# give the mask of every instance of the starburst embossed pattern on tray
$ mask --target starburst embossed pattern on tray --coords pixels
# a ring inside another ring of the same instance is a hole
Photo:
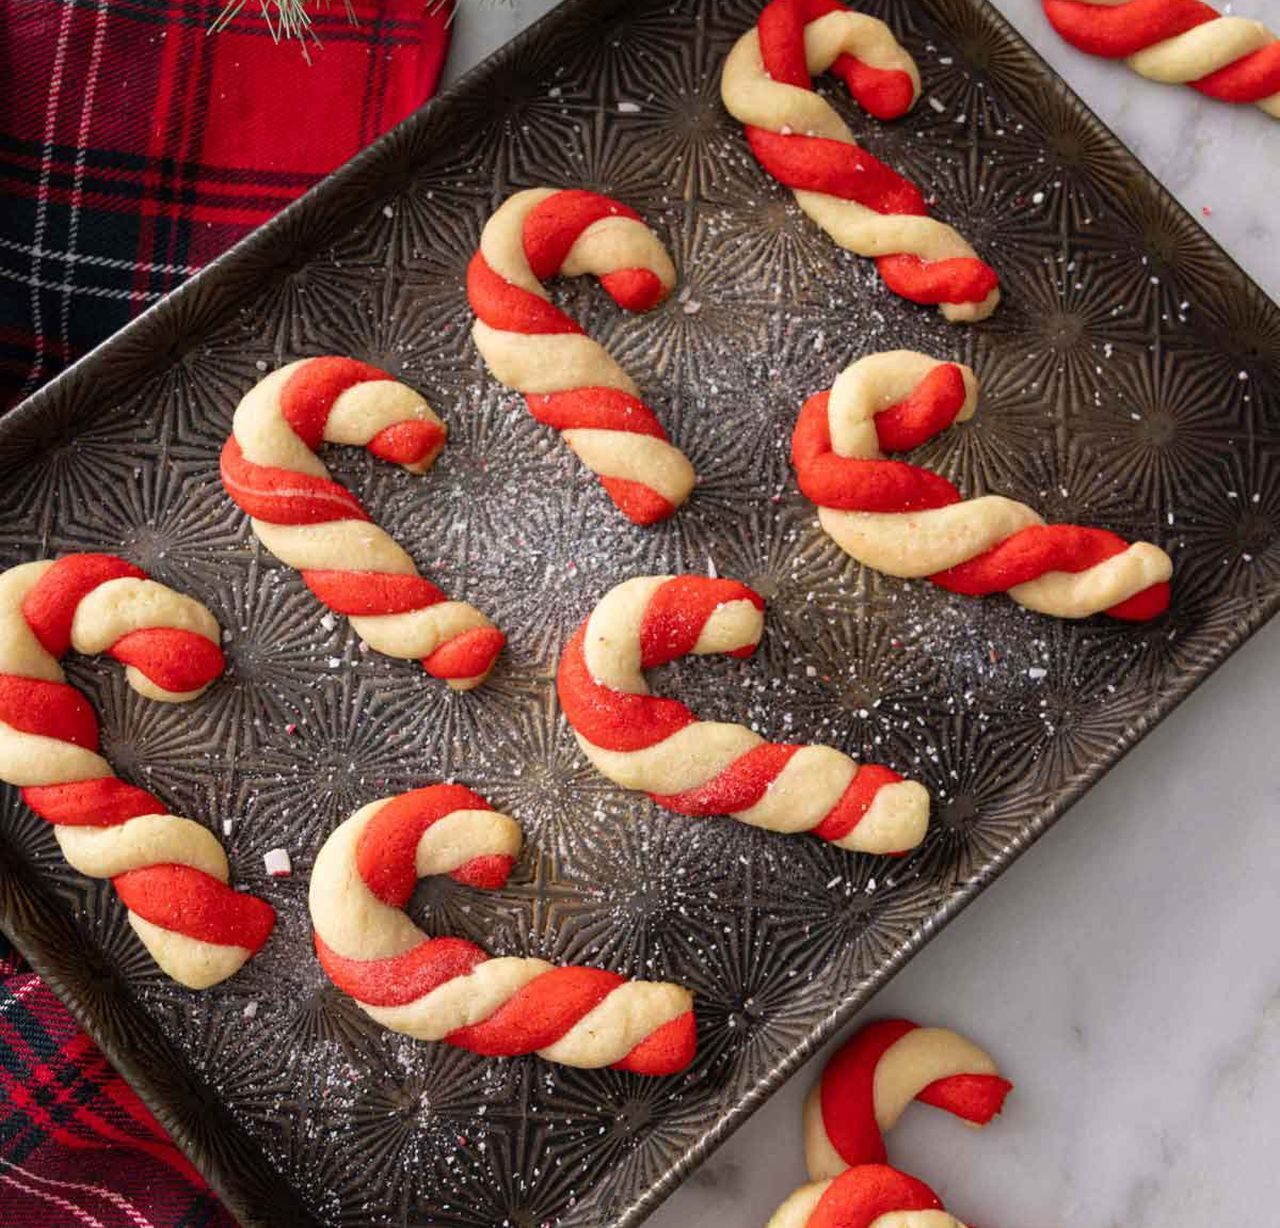
[[[282,919],[271,944],[233,980],[202,996],[175,989],[140,951],[110,890],[67,869],[46,829],[6,790],[0,815],[2,918],[248,1224],[632,1225],[893,970],[1274,609],[1280,596],[1280,315],[987,7],[973,0],[885,0],[863,6],[894,23],[922,67],[926,96],[909,119],[887,126],[860,116],[839,89],[821,86],[867,146],[916,178],[1002,272],[1006,301],[985,325],[958,330],[886,293],[870,264],[836,250],[757,167],[716,97],[721,57],[757,14],[757,0],[572,3],[0,425],[0,563],[76,549],[116,549],[211,606],[228,632],[228,673],[198,705],[149,705],[103,663],[71,661],[71,675],[100,711],[111,762],[226,838],[236,880],[272,900]],[[411,909],[421,923],[489,946],[679,980],[697,990],[701,1052],[689,1075],[664,1081],[481,1058],[383,1033],[326,982],[310,953],[305,877],[324,835],[365,800],[454,775],[521,817],[529,845],[508,890],[481,894],[448,882],[423,886]],[[756,586],[769,601],[766,636],[755,661],[677,662],[657,680],[711,716],[748,720],[773,739],[828,741],[919,777],[937,799],[929,837],[909,860],[870,859],[716,820],[689,822],[612,787],[583,761],[556,708],[551,674],[561,645],[603,591],[630,574],[713,568]],[[786,442],[800,402],[859,354],[903,345],[972,362],[986,387],[980,414],[919,452],[967,491],[998,490],[1062,516],[1160,542],[1177,560],[1173,610],[1151,626],[1052,623],[1003,600],[975,601],[861,571],[820,532],[790,477]],[[450,444],[431,474],[417,478],[348,449],[325,458],[440,584],[496,616],[511,645],[485,688],[455,696],[410,664],[360,652],[355,636],[261,549],[218,485],[216,458],[238,396],[272,364],[323,350],[351,354],[394,371],[423,391],[450,425]],[[641,211],[678,259],[680,293],[649,316],[626,318],[591,284],[563,284],[559,297],[626,365],[702,478],[687,507],[653,530],[629,527],[559,441],[487,375],[469,340],[463,273],[488,212],[511,190],[550,181],[614,192]],[[279,845],[293,853],[294,878],[266,878],[261,854]]]

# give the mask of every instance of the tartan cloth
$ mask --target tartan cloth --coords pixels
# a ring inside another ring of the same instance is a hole
[[[219,34],[207,33],[226,0],[0,0],[0,410],[7,408],[113,332],[419,105],[435,88],[446,53],[453,0],[352,0],[357,24],[349,22],[342,0],[310,3],[315,37],[308,63],[297,42],[276,43],[254,0]]]
[[[153,1228],[235,1228],[233,1220],[135,1094],[79,1028],[49,988],[24,966],[0,937],[0,1223],[7,1228],[60,1228],[72,1225]]]
[[[296,43],[276,43],[262,14],[246,11],[217,35],[206,34],[223,0],[0,0],[0,411],[24,397],[414,109],[434,91],[446,55],[452,0],[354,0],[355,26],[340,3],[312,12],[316,36],[308,62]],[[44,985],[0,936],[0,1224],[5,1228],[52,1228],[80,1224],[103,1228],[231,1228],[235,1223],[136,1096]]]

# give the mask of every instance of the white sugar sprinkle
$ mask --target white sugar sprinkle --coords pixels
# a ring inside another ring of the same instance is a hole
[[[263,858],[266,871],[271,877],[289,877],[292,872],[291,858],[287,850],[281,847],[271,849],[265,853]]]

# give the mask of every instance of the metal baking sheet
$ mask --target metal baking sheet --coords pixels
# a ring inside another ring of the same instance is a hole
[[[0,564],[80,549],[115,549],[211,606],[228,633],[229,673],[200,703],[179,709],[144,702],[103,662],[71,660],[69,673],[101,712],[110,762],[227,838],[236,880],[272,900],[282,920],[268,948],[231,982],[198,996],[169,985],[137,945],[110,890],[67,869],[48,830],[6,789],[0,814],[0,920],[247,1225],[634,1225],[934,933],[1274,611],[1280,598],[1280,314],[993,11],[979,0],[882,0],[863,7],[891,21],[922,67],[926,95],[911,117],[888,126],[862,117],[837,87],[827,92],[868,147],[917,180],[1001,273],[1005,302],[986,324],[959,329],[886,293],[869,264],[836,250],[757,167],[717,98],[722,55],[757,15],[758,0],[572,0],[0,423]],[[311,954],[305,899],[308,865],[327,832],[362,802],[447,775],[469,783],[522,820],[529,847],[508,890],[490,895],[432,883],[415,897],[412,914],[432,931],[461,933],[501,953],[529,952],[681,981],[697,991],[700,1055],[688,1075],[664,1081],[476,1057],[382,1032],[329,986]],[[928,784],[937,801],[929,838],[909,860],[871,859],[717,820],[687,821],[613,788],[587,766],[557,712],[551,678],[560,646],[601,594],[626,575],[711,568],[755,585],[769,600],[766,639],[755,661],[680,663],[657,681],[710,715],[749,720],[774,739],[826,741],[891,764]],[[998,490],[1063,517],[1158,541],[1176,556],[1174,607],[1151,626],[1064,622],[863,572],[821,535],[788,470],[787,439],[800,402],[861,353],[902,345],[970,362],[986,388],[980,414],[920,452],[967,491]],[[346,622],[328,620],[295,575],[264,554],[219,486],[216,459],[238,396],[274,364],[328,351],[383,365],[423,391],[450,425],[450,445],[430,475],[417,478],[349,449],[325,458],[435,580],[497,617],[511,646],[485,689],[455,696],[408,664],[361,652]],[[560,298],[621,358],[702,477],[692,500],[669,522],[645,531],[626,524],[560,442],[487,375],[469,340],[463,273],[487,214],[513,189],[537,184],[588,185],[636,206],[669,245],[681,272],[681,295],[650,315],[628,318],[584,281],[563,285]],[[276,845],[293,853],[295,877],[268,879],[261,855]]]

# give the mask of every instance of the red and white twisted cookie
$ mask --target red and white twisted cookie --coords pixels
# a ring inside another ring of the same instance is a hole
[[[265,902],[228,887],[229,865],[220,844],[203,825],[171,814],[153,794],[118,779],[98,752],[100,728],[86,699],[66,682],[57,661],[71,649],[84,654],[109,654],[124,664],[129,685],[146,697],[170,703],[195,699],[224,668],[218,624],[205,606],[147,578],[141,569],[110,555],[83,554],[16,566],[0,574],[0,779],[19,787],[25,804],[55,826],[55,834],[67,862],[86,876],[110,879],[129,911],[129,923],[167,975],[190,988],[204,988],[229,977],[265,943],[274,925],[274,910]]]
[[[846,1042],[828,1063],[804,1104],[805,1161],[812,1180],[829,1178],[854,1165],[886,1162],[884,1133],[892,1128],[913,1099],[943,1109],[976,1127],[989,1123],[1001,1110],[1012,1084],[998,1075],[994,1061],[976,1045],[947,1029],[921,1027],[905,1020],[883,1020],[864,1027]]]
[[[793,190],[798,205],[841,246],[861,256],[875,258],[881,275],[890,290],[916,303],[939,305],[948,321],[969,322],[987,318],[999,303],[998,275],[951,226],[929,217],[923,195],[915,185],[858,146],[849,128],[830,104],[813,90],[811,77],[829,70],[841,77],[858,103],[879,119],[892,119],[910,110],[920,93],[920,78],[913,60],[882,21],[851,11],[835,0],[770,0],[755,26],[730,51],[723,69],[721,93],[727,111],[745,125],[745,135],[756,158],[768,173]]]
[[[947,479],[908,463],[883,459],[880,448],[896,451],[914,448],[975,410],[979,386],[971,369],[908,351],[893,351],[860,358],[840,374],[830,392],[814,395],[803,406],[792,438],[792,458],[801,491],[818,505],[821,525],[844,550],[864,565],[897,577],[923,577],[951,591],[980,596],[1003,591],[1023,606],[1056,617],[1079,618],[1101,612],[1127,620],[1151,619],[1168,608],[1172,562],[1162,549],[1146,542],[1130,543],[1108,531],[1071,525],[1048,525],[1028,506],[994,494],[965,500]]]
[[[632,209],[608,197],[583,190],[531,189],[512,195],[489,219],[468,270],[468,298],[477,318],[472,331],[475,344],[497,380],[523,393],[534,419],[559,431],[580,460],[597,475],[614,503],[634,524],[649,524],[668,517],[687,499],[695,481],[692,465],[668,439],[652,410],[640,398],[635,384],[603,347],[551,301],[542,283],[557,275],[595,274],[611,297],[627,310],[646,311],[666,298],[675,283],[675,268],[659,240]]]
[[[354,629],[371,647],[394,658],[418,658],[427,672],[461,691],[478,686],[489,673],[506,639],[487,617],[467,603],[448,600],[440,589],[420,576],[409,554],[372,521],[357,498],[331,478],[316,452],[323,441],[358,445],[415,473],[424,473],[443,449],[445,428],[420,395],[376,368],[348,358],[324,357],[299,360],[268,375],[247,393],[236,408],[232,432],[221,454],[221,479],[230,498],[249,515],[256,535],[273,555],[300,572],[307,586],[327,607],[349,618]]]
[[[308,893],[317,953],[327,975],[379,1024],[422,1040],[441,1041],[492,1057],[533,1053],[570,1066],[613,1068],[654,1075],[675,1073],[692,1061],[696,1039],[691,994],[675,984],[632,981],[602,969],[555,966],[535,958],[491,958],[472,942],[453,937],[429,938],[402,912],[418,878],[442,873],[481,889],[502,887],[522,843],[519,826],[467,788],[446,783],[367,804],[332,833],[316,858]]]
[[[929,798],[923,787],[880,765],[860,765],[839,750],[826,746],[770,743],[743,725],[699,720],[682,702],[650,695],[643,672],[686,654],[724,653],[742,658],[752,654],[763,631],[763,601],[753,590],[736,581],[694,576],[632,578],[608,592],[562,653],[557,680],[560,704],[585,754],[606,777],[625,788],[645,790],[657,804],[690,816],[728,814],[745,823],[783,833],[807,832],[851,851],[886,854],[903,853],[921,842],[928,822]]]
[[[835,1179],[816,1182],[797,1189],[771,1217],[766,1228],[964,1228],[963,1224],[947,1212],[932,1189],[915,1178],[883,1164],[866,1164],[848,1169]]]
[[[1107,58],[1124,58],[1130,67],[1145,78],[1164,83],[1184,83],[1206,95],[1226,102],[1255,105],[1270,116],[1280,118],[1280,41],[1262,22],[1237,16],[1224,16],[1199,0],[1044,0],[1044,9],[1052,25],[1063,38],[1081,51]]]

